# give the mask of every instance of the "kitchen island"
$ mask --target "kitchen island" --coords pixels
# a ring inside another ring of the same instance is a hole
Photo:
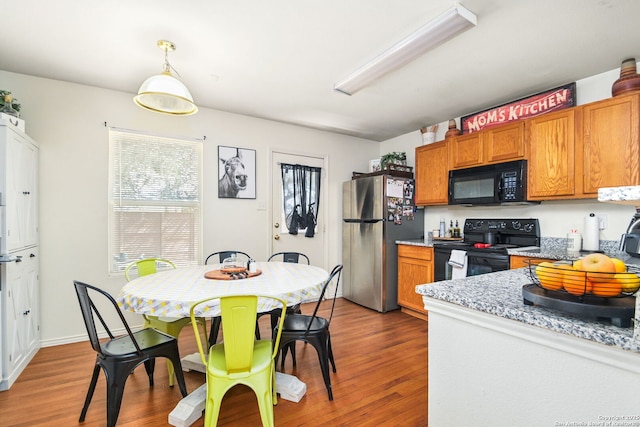
[[[416,292],[422,295],[425,308],[429,313],[429,426],[464,425],[485,426],[640,425],[640,341],[632,328],[620,328],[604,322],[574,317],[557,311],[523,304],[522,286],[533,282],[526,268],[416,286]]]

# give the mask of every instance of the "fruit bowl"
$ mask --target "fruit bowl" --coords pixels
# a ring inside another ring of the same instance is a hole
[[[564,293],[579,297],[590,295],[602,298],[612,298],[632,295],[640,289],[640,268],[632,266],[619,265],[615,268],[615,263],[611,261],[614,267],[610,266],[606,261],[612,259],[602,254],[591,254],[574,262],[568,261],[551,262],[538,260],[534,258],[527,260],[529,274],[534,284],[548,291]],[[591,255],[599,255],[595,258]]]

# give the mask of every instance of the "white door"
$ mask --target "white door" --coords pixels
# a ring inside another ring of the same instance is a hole
[[[325,268],[326,214],[326,170],[324,158],[273,151],[271,164],[272,176],[272,183],[271,187],[272,201],[271,227],[272,232],[271,245],[271,253],[292,251],[306,254],[309,258],[312,265]],[[283,193],[281,167],[281,163],[298,164],[321,168],[320,209],[316,210],[317,218],[317,225],[314,237],[305,237],[305,232],[301,231],[296,235],[289,234],[286,224],[282,197]]]

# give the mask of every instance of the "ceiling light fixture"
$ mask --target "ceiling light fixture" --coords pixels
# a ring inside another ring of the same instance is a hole
[[[173,115],[190,115],[196,113],[198,110],[188,89],[183,83],[171,74],[171,69],[177,72],[168,62],[168,51],[173,51],[177,48],[174,43],[164,40],[159,40],[156,45],[165,52],[165,61],[163,66],[163,70],[160,74],[152,76],[145,80],[140,87],[138,93],[134,98],[134,102],[141,107],[153,111]]]
[[[443,13],[363,66],[352,73],[347,77],[334,85],[334,90],[345,94],[351,95],[365,87],[377,79],[400,68],[436,46],[477,24],[476,15],[455,2],[454,6]]]

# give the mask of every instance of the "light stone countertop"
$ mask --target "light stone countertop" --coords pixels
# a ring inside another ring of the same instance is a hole
[[[533,282],[527,268],[523,268],[452,280],[424,284],[416,286],[416,292],[424,297],[432,298],[530,325],[592,341],[624,350],[640,353],[640,340],[634,339],[634,327],[624,328],[611,325],[605,321],[592,321],[579,318],[563,312],[536,306],[524,305],[522,294],[522,286]],[[636,321],[636,329],[640,327]]]

